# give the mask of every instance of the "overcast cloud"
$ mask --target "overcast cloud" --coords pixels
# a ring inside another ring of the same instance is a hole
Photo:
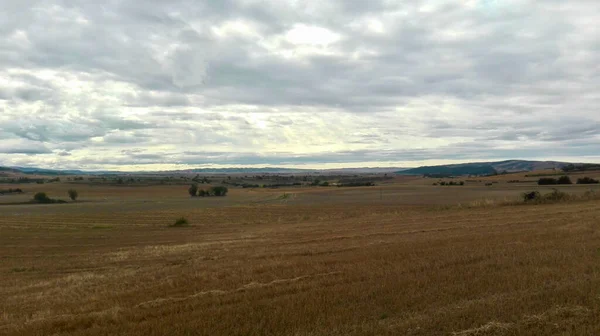
[[[447,162],[520,158],[600,162],[600,3],[596,0],[558,1],[474,0],[432,1],[346,0],[310,1],[288,0],[175,0],[113,1],[2,0],[0,8],[0,165],[39,166],[49,168],[113,169],[165,169],[185,167],[255,165],[327,167],[344,166],[412,166]]]

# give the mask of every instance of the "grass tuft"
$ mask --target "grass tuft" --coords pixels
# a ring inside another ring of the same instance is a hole
[[[187,226],[189,225],[189,221],[185,218],[183,217],[179,217],[174,223],[169,225],[171,227],[180,227]]]

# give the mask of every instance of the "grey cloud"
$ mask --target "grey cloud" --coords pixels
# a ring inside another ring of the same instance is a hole
[[[0,154],[26,154],[30,155],[43,154],[48,154],[53,152],[42,143],[33,141],[23,140],[4,140],[0,142]]]
[[[190,164],[310,163],[490,158],[533,155],[591,156],[600,129],[598,64],[600,60],[600,46],[592,23],[600,18],[600,6],[594,1],[483,2],[433,1],[259,1],[148,1],[143,4],[132,0],[99,4],[57,1],[9,0],[0,4],[0,77],[10,84],[0,89],[0,136],[34,145],[27,154],[51,154],[81,162],[92,160],[98,164],[126,164],[177,161]],[[297,46],[284,34],[303,25],[327,29],[340,38],[327,45]],[[110,156],[132,147],[145,149],[139,153],[122,152],[118,160]],[[323,153],[301,154],[316,147]],[[298,152],[283,152],[285,147],[293,147]],[[91,151],[105,155],[92,158]]]

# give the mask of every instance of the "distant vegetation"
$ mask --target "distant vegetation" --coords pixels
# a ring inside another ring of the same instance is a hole
[[[572,183],[571,179],[567,176],[562,176],[557,179],[553,178],[547,178],[549,177],[544,178],[540,178],[538,181],[538,185],[565,185],[572,184]]]
[[[40,178],[18,177],[20,178],[4,178],[0,179],[0,183],[15,184],[23,184],[36,183],[40,183],[40,184],[45,182],[45,180],[46,179]]]
[[[178,227],[187,226],[189,225],[189,221],[184,217],[179,217],[174,223],[169,225],[171,227]]]
[[[522,194],[522,198],[525,203],[534,203],[538,204],[547,203],[553,203],[571,201],[576,201],[597,199],[597,195],[595,191],[590,190],[580,195],[571,194],[554,189],[552,192],[545,194],[541,194],[540,192],[536,191],[527,192]]]
[[[189,195],[193,197],[199,196],[200,197],[207,197],[212,196],[223,197],[227,195],[228,191],[229,191],[227,187],[223,186],[218,186],[212,187],[206,190],[202,189],[199,189],[197,184],[193,184],[189,187],[188,191]]]
[[[69,189],[71,190],[68,190],[68,194],[70,198],[72,201],[76,201],[79,195],[77,191],[73,189]]]
[[[584,178],[580,178],[577,180],[577,184],[599,184],[600,182],[600,181],[589,177],[582,177]]]
[[[433,185],[448,186],[461,186],[465,185],[465,182],[463,181],[448,181],[450,182],[443,181],[439,181],[441,182],[433,183]]]
[[[188,191],[189,195],[193,197],[197,196],[198,190],[198,186],[197,184],[193,184],[189,187]]]
[[[67,203],[63,200],[51,199],[46,193],[42,192],[37,192],[34,196],[32,200],[33,203],[44,204]]]
[[[375,186],[375,184],[376,183],[368,181],[370,182],[352,182],[340,184],[338,184],[338,187],[352,187]]]
[[[23,193],[23,190],[19,188],[14,189],[10,188],[5,190],[0,190],[0,195],[11,194],[19,193]]]
[[[600,164],[569,164],[565,166],[561,169],[565,172],[568,172],[585,171],[600,170]]]
[[[216,196],[221,197],[226,196],[228,192],[228,188],[223,186],[219,186],[215,187],[212,187],[210,190],[210,194]]]

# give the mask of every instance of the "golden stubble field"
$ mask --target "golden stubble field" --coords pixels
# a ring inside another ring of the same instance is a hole
[[[469,207],[444,206],[486,197],[512,197],[532,186],[469,186],[443,189],[422,182],[369,188],[302,190],[233,190],[227,198],[191,199],[185,196],[185,186],[164,186],[137,188],[113,187],[80,187],[81,203],[57,205],[0,205],[0,335],[404,335],[600,335],[600,201],[540,205]],[[67,183],[39,186],[59,198],[70,187]],[[192,223],[189,227],[171,228],[167,225],[183,215]],[[585,189],[577,186],[568,186],[574,193]]]

